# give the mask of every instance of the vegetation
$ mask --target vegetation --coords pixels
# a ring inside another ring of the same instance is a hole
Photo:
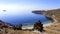
[[[35,29],[41,32],[43,31],[43,25],[41,21],[40,20],[34,24],[34,28],[32,29]]]
[[[13,28],[15,30],[22,30],[22,24],[16,24],[18,25],[14,25]]]

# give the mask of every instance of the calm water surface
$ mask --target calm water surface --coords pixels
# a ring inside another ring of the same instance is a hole
[[[30,25],[35,23],[36,21],[41,20],[41,21],[43,24],[48,23],[48,21],[45,17],[44,15],[36,14],[32,13],[32,11],[8,11],[4,12],[0,12],[0,20],[2,20],[8,23],[15,24],[19,24],[20,23],[26,25]]]

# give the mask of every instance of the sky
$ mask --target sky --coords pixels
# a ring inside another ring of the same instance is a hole
[[[30,10],[47,10],[51,9],[60,8],[60,0],[0,0],[0,12],[2,10],[6,10],[17,11]]]

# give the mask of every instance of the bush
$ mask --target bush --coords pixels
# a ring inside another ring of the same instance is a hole
[[[18,25],[14,25],[13,28],[15,30],[22,30],[22,24],[16,24]]]
[[[41,32],[43,31],[43,25],[41,21],[39,19],[39,21],[35,23],[33,29],[35,29]]]

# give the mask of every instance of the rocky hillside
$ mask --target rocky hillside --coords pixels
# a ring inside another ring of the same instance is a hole
[[[46,16],[47,18],[52,18],[54,20],[54,23],[53,22],[51,26],[46,26],[46,27],[44,27],[44,29],[46,34],[60,34],[60,9],[53,9],[53,10],[48,10],[44,12],[44,11],[37,11],[35,12],[35,11],[32,13],[39,14],[39,13]],[[40,12],[38,13],[38,12]],[[37,13],[36,12],[37,12]]]
[[[0,21],[0,34],[38,34],[40,33],[33,32],[32,29],[26,29],[18,30],[14,30],[12,25],[1,20]]]
[[[51,10],[43,11],[35,10],[37,11],[32,11],[33,13],[37,14],[41,13],[39,14],[45,15],[45,16],[53,19],[55,23],[56,22],[60,22],[60,9],[55,9]]]
[[[49,13],[53,14],[52,17],[58,21],[56,22],[60,22],[60,9],[55,9],[53,10],[49,10],[45,13],[48,13],[45,15],[51,15]]]
[[[0,20],[0,28],[12,28],[13,25],[9,23],[3,22],[5,21]]]

